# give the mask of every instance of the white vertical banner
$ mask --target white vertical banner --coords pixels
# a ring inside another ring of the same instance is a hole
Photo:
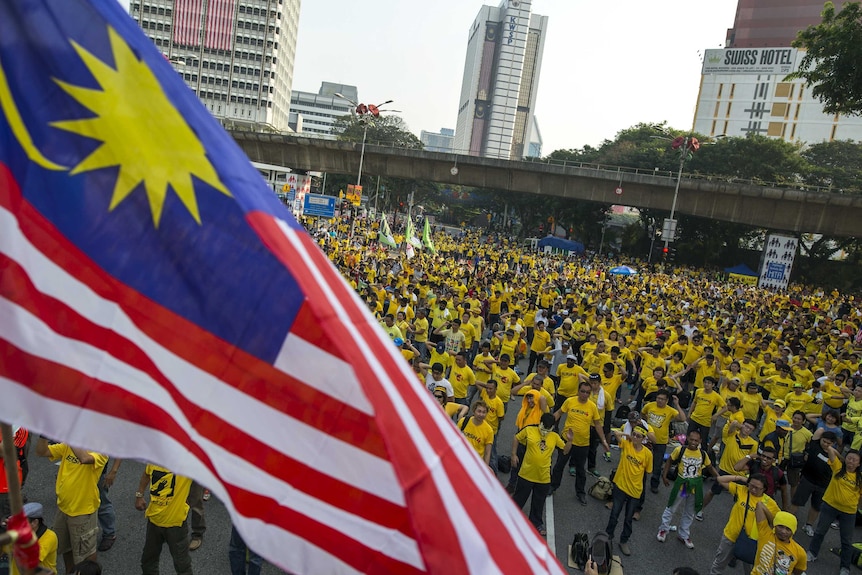
[[[792,268],[798,244],[798,238],[777,234],[770,234],[764,247],[763,260],[760,272],[758,285],[763,288],[781,290],[786,289],[789,283]]]

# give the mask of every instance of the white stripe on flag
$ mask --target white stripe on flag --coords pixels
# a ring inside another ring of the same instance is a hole
[[[349,364],[335,357],[293,333],[289,333],[274,363],[275,367],[294,378],[301,381],[314,382],[314,386],[320,391],[369,415],[374,415],[374,409],[361,389]]]
[[[512,525],[510,512],[515,511],[520,515],[519,522],[526,526],[523,516],[484,464],[480,465],[477,454],[447,421],[442,411],[430,409],[434,401],[420,386],[409,387],[396,386],[371,350],[363,337],[350,322],[344,322],[347,334],[378,376],[379,382],[387,389],[388,395],[403,420],[410,440],[415,444],[433,478],[448,515],[448,522],[452,525],[461,544],[461,550],[470,572],[492,575],[504,572],[493,561],[493,555],[488,548],[489,541],[482,539],[477,529],[445,470],[437,461],[438,458],[401,395],[410,393],[422,398],[458,460],[473,459],[471,474],[484,493],[488,495],[491,504],[483,509],[490,513],[496,513],[503,524]],[[349,317],[341,302],[315,264],[299,236],[301,232],[291,229],[283,220],[275,219],[277,224],[315,279],[324,299],[332,305],[339,317]],[[556,560],[552,559],[543,566],[539,561],[536,549],[544,546],[543,557],[550,555],[546,545],[534,530],[520,530],[521,538],[512,532],[514,542],[535,573],[555,570]],[[406,362],[397,362],[407,382],[416,377],[408,371]],[[385,347],[393,349],[382,330],[377,335]],[[359,306],[372,322],[370,314],[365,306]]]
[[[232,505],[221,485],[206,466],[190,455],[186,448],[168,434],[118,418],[87,410],[42,396],[15,382],[0,376],[0,395],[6,397],[14,391],[15,402],[0,401],[0,418],[7,421],[19,419],[22,411],[27,413],[32,422],[31,431],[48,434],[56,433],[58,422],[68,422],[60,425],[67,430],[63,437],[68,444],[85,446],[89,450],[105,451],[104,446],[93,444],[93,438],[110,438],[110,453],[119,458],[145,459],[167,467],[176,473],[195,478],[212,490],[232,513],[234,521],[245,525],[245,533],[255,533],[254,546],[257,551],[269,557],[277,558],[280,567],[292,572],[361,575],[358,571],[331,554],[315,546],[313,541],[301,537],[302,525],[296,527],[297,533],[291,533],[275,525],[241,517]]]
[[[405,505],[403,493],[391,463],[326,434],[247,395],[189,363],[153,341],[135,325],[115,302],[104,299],[38,251],[20,231],[16,219],[7,211],[0,207],[0,249],[23,267],[38,290],[60,301],[66,302],[80,314],[96,324],[111,330],[133,342],[151,359],[159,370],[185,396],[223,420],[232,422],[238,413],[254,413],[255,417],[244,420],[243,429],[285,455],[301,461],[314,461],[319,471],[341,480],[346,463],[351,471],[351,483],[356,487],[399,505]],[[272,429],[277,429],[291,437],[304,437],[304,441],[285,441],[283,435],[273,439]],[[41,356],[52,351],[50,345],[33,354]],[[58,361],[67,365],[75,360]],[[129,383],[121,380],[123,388]],[[208,393],[200,393],[201,389],[207,389]],[[91,375],[102,375],[98,370]],[[99,357],[107,355],[100,351]]]

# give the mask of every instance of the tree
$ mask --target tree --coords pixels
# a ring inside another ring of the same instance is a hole
[[[835,191],[858,193],[862,190],[862,145],[851,141],[831,141],[811,145],[801,152],[802,157],[810,164],[810,171],[805,180],[808,184],[830,188]]]
[[[380,145],[404,148],[420,149],[424,147],[420,140],[411,132],[402,118],[392,115],[383,115],[367,122],[367,144]],[[338,139],[343,141],[362,142],[364,132],[366,128],[365,120],[360,120],[358,116],[348,115],[337,118],[333,125],[333,133],[338,134]]]
[[[827,1],[822,12],[822,22],[799,33],[792,46],[807,50],[796,71],[789,75],[786,79],[804,79],[807,86],[813,86],[812,92],[824,105],[824,112],[828,114],[862,115],[862,72],[859,67],[862,57],[862,9],[859,2],[845,3],[840,12],[836,13],[834,4]]]
[[[786,142],[782,140],[760,135],[750,135],[746,137],[719,138],[710,145],[702,146],[689,163],[688,168],[691,172],[776,183],[800,181],[809,171],[809,167],[799,153],[800,145]]]

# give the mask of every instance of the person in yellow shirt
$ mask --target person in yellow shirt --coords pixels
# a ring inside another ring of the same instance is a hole
[[[829,465],[832,470],[833,475],[823,496],[818,522],[808,550],[808,561],[816,560],[825,535],[830,530],[830,524],[838,521],[841,545],[840,563],[841,567],[839,575],[849,575],[852,561],[853,548],[852,542],[857,512],[862,494],[862,471],[860,467],[862,459],[858,450],[852,449],[848,451],[843,462],[834,446],[828,446]]]
[[[576,496],[581,505],[586,505],[586,466],[590,441],[590,429],[595,429],[606,451],[611,451],[605,437],[597,406],[589,398],[592,390],[589,382],[581,382],[579,386],[577,396],[566,400],[553,415],[558,422],[565,413],[564,434],[566,429],[572,429],[574,433],[572,450],[567,454],[563,454],[558,457],[553,469],[551,479],[552,491],[557,489],[561,485],[563,471],[571,459],[572,464],[569,470],[570,475],[575,475]]]
[[[554,394],[545,387],[543,377],[539,374],[532,374],[524,379],[521,383],[512,387],[512,393],[516,395],[522,396],[526,395],[528,391],[538,392],[544,399],[547,406],[552,411],[554,407]]]
[[[757,505],[755,512],[759,535],[757,539],[757,552],[754,566],[750,575],[775,575],[781,573],[791,575],[800,575],[806,571],[808,561],[805,549],[793,539],[797,526],[797,519],[793,514],[783,511],[779,512],[773,516],[761,500]]]
[[[462,405],[468,405],[468,392],[475,387],[476,378],[474,373],[467,364],[467,352],[462,350],[455,354],[454,364],[451,369],[448,379],[453,389],[454,397],[454,401]]]
[[[620,535],[619,542],[620,551],[625,555],[631,555],[629,540],[632,534],[633,519],[636,507],[643,491],[645,476],[653,470],[653,453],[643,445],[648,431],[638,424],[628,436],[620,431],[613,431],[618,440],[621,454],[619,463],[613,481],[614,485],[612,498],[613,506],[605,531],[612,540],[621,513],[625,510],[623,529]]]
[[[724,407],[726,403],[719,393],[713,391],[717,381],[713,376],[706,376],[703,381],[703,388],[695,390],[690,406],[688,431],[694,429],[698,429],[701,433],[702,440],[704,444],[709,444],[709,434],[714,419],[717,419],[716,411]]]
[[[742,476],[748,475],[746,470],[736,470],[736,464],[742,459],[753,459],[757,454],[758,442],[752,435],[756,427],[756,422],[746,419],[741,425],[736,421],[728,421],[722,433],[724,448],[719,463],[719,476],[731,475]],[[716,482],[705,496],[702,510],[695,516],[699,521],[703,521],[703,512],[715,496],[721,494],[725,487],[722,483]]]
[[[670,436],[670,430],[672,422],[677,421],[683,422],[687,419],[681,407],[677,396],[666,389],[656,391],[655,401],[645,404],[640,415],[646,420],[655,436],[655,441],[652,446],[653,460],[653,467],[650,482],[651,493],[658,493],[658,489],[661,478],[661,471]],[[668,404],[672,395],[673,401],[673,406]]]
[[[98,530],[97,512],[100,505],[98,483],[103,469],[108,459],[105,455],[60,443],[50,445],[45,437],[40,437],[36,446],[37,456],[60,462],[56,482],[57,503],[58,509],[53,528],[58,538],[57,552],[63,556],[66,571],[70,573],[75,565],[86,559],[97,560]]]
[[[500,398],[504,403],[508,403],[511,396],[511,391],[512,387],[520,382],[520,377],[510,366],[510,357],[506,354],[501,354],[499,361],[494,367],[492,378],[496,380],[498,384],[498,394]]]
[[[554,451],[561,448],[566,455],[571,449],[573,434],[571,429],[565,430],[566,442],[553,430],[556,422],[552,413],[546,413],[541,416],[540,425],[523,427],[514,437],[511,456],[513,466],[520,465],[513,499],[520,509],[526,504],[527,499],[532,499],[528,518],[542,536],[546,535],[543,519],[545,500],[550,490],[551,476],[551,459]],[[519,462],[518,451],[519,445],[525,446],[523,462]]]
[[[565,363],[558,364],[556,371],[556,375],[559,382],[557,392],[556,403],[560,404],[567,399],[576,396],[579,383],[587,379],[589,375],[581,366],[576,363],[577,359],[574,354],[567,354]]]
[[[441,406],[448,417],[454,421],[458,421],[468,413],[469,409],[467,406],[448,400],[447,389],[442,386],[434,388],[433,393],[434,397]]]
[[[491,345],[489,341],[483,341],[480,346],[479,353],[473,358],[472,365],[476,382],[487,383],[491,378],[496,360],[491,354]],[[468,405],[471,404],[475,397],[475,393],[471,393],[468,389]],[[477,385],[473,391],[478,392],[479,389]]]
[[[765,507],[774,517],[780,510],[776,502],[769,496],[765,494],[766,478],[761,474],[754,474],[748,477],[732,475],[723,475],[718,477],[717,481],[722,487],[727,489],[734,496],[734,502],[711,566],[709,573],[723,573],[733,557],[734,544],[739,536],[743,531],[750,537],[754,538],[756,521],[755,514],[758,504],[762,502]],[[743,563],[744,573],[750,573],[752,566],[747,564]]]
[[[416,316],[412,323],[413,337],[413,342],[415,346],[419,351],[423,361],[428,358],[429,352],[427,348],[427,344],[429,332],[429,322],[424,308],[421,308],[416,311]]]
[[[491,454],[494,441],[494,432],[490,425],[485,420],[489,410],[487,405],[482,400],[475,402],[472,409],[473,413],[472,417],[464,417],[458,423],[458,427],[473,448],[484,461],[486,465],[490,465]]]
[[[537,361],[541,359],[542,355],[552,350],[551,339],[551,333],[547,331],[543,320],[539,320],[533,332],[529,350],[530,350],[529,356],[528,371],[531,372]]]
[[[23,507],[23,512],[27,518],[31,528],[38,541],[39,549],[39,567],[49,570],[52,574],[57,572],[57,551],[58,541],[56,533],[47,527],[44,521],[44,515],[43,506],[36,502],[28,502]],[[10,559],[10,575],[20,575],[16,560],[12,560],[12,550],[10,546],[6,548],[0,548],[0,554],[7,553]],[[5,530],[5,517],[3,525]]]
[[[140,511],[146,510],[145,514],[148,520],[141,560],[142,575],[159,575],[159,562],[162,546],[167,543],[177,575],[192,575],[188,530],[186,522],[190,506],[186,503],[191,485],[191,479],[178,475],[164,468],[149,463],[142,474],[135,497],[135,508]],[[145,495],[149,495],[149,504],[145,499]]]

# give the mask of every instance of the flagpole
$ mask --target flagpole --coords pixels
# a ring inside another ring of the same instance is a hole
[[[8,493],[11,515],[15,515],[21,511],[23,507],[22,493],[17,468],[17,455],[14,442],[14,434],[10,425],[6,423],[0,423],[0,432],[2,432],[2,449],[4,464],[8,487]]]

